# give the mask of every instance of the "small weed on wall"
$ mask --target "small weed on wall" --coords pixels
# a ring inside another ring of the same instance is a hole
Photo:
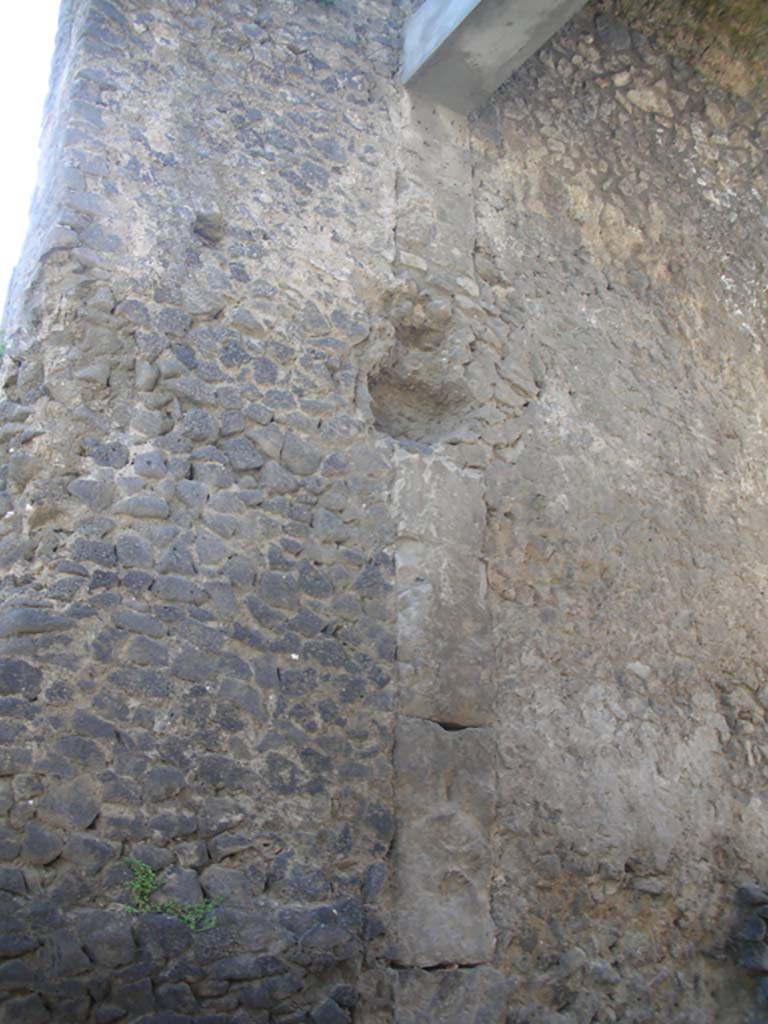
[[[152,902],[153,895],[163,888],[164,882],[161,875],[144,862],[134,858],[128,858],[124,861],[130,869],[133,877],[127,884],[131,897],[131,903],[125,908],[131,914],[152,913],[160,913],[175,917],[181,921],[194,931],[205,931],[216,925],[216,908],[220,901],[203,900],[196,903],[183,903],[174,899],[162,899]]]

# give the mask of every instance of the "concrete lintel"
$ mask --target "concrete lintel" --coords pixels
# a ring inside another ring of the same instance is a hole
[[[482,103],[521,65],[582,7],[586,0],[425,0],[405,22],[402,81],[414,91],[460,113],[469,113]]]

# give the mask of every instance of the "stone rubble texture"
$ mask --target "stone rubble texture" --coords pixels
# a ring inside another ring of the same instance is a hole
[[[765,110],[720,90],[617,19],[609,3],[591,3],[468,120],[409,96],[396,82],[402,20],[410,8],[387,0],[155,0],[64,0],[44,132],[44,157],[31,232],[6,308],[0,511],[0,1020],[13,1024],[299,1024],[709,1024],[766,1020],[766,710],[766,258]],[[215,927],[197,932],[164,912],[127,913],[130,856],[162,874],[160,897],[217,902]]]

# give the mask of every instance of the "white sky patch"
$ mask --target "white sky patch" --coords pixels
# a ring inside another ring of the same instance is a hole
[[[60,0],[5,0],[2,6],[2,31],[0,35],[0,127],[3,157],[0,163],[0,313],[5,303],[11,271],[19,259],[27,227],[29,208],[36,180],[43,107],[48,85]]]

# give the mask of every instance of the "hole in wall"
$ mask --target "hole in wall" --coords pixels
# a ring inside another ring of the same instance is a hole
[[[369,375],[368,384],[375,429],[395,439],[425,442],[437,442],[459,427],[472,406],[471,396],[461,384],[438,379],[425,379],[400,372],[396,367],[378,369]]]
[[[405,283],[395,297],[390,296],[385,316],[371,336],[373,340],[373,357],[367,368],[367,393],[365,397],[375,427],[379,432],[403,443],[431,444],[463,440],[468,417],[479,404],[466,369],[472,359],[475,336],[472,327],[460,318],[455,317],[451,297],[426,290],[418,292],[413,281]]]

